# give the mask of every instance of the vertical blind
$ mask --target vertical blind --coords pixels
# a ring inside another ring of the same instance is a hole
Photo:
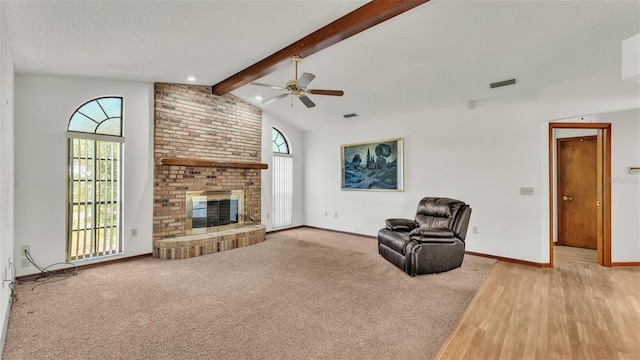
[[[273,159],[273,213],[272,224],[274,228],[288,226],[292,225],[293,184],[293,157],[289,155],[278,155],[274,154]]]
[[[75,260],[120,253],[122,244],[119,226],[120,221],[119,174],[120,143],[74,138],[69,140],[69,162],[70,166],[69,179],[69,204],[68,215],[69,237],[67,245],[67,260]]]

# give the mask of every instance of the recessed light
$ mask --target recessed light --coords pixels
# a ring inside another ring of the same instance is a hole
[[[255,98],[256,100],[261,101],[263,99],[262,96],[258,95],[256,95]]]
[[[194,82],[192,81],[196,81],[197,78],[196,75],[187,75],[187,81]]]

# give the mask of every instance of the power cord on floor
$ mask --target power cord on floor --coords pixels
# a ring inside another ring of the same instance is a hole
[[[15,265],[12,261],[10,264],[11,274],[11,280],[8,286],[10,290],[10,293],[11,303],[16,303],[17,301],[17,295],[14,290],[15,286]]]
[[[36,287],[40,285],[64,280],[79,273],[77,265],[69,262],[60,262],[49,265],[45,267],[42,267],[35,262],[28,249],[24,249],[24,254],[27,260],[36,268],[40,271],[40,276],[34,280],[35,285],[32,287],[32,291]],[[50,270],[51,267],[60,265],[71,265],[74,267],[66,267],[68,268]],[[42,282],[38,283],[41,279],[46,279]]]

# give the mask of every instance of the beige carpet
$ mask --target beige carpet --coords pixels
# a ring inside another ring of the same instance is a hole
[[[410,277],[379,256],[375,239],[306,228],[300,228],[269,234],[265,243],[185,260],[159,260],[150,257],[88,269],[68,279],[35,287],[29,282],[16,286],[18,298],[11,312],[3,356],[4,360],[17,359],[430,359],[435,355],[493,266],[494,260],[467,255],[461,268],[441,274]]]

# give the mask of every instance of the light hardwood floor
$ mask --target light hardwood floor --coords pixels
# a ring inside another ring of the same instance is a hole
[[[565,246],[554,246],[554,267],[560,268],[569,267],[577,265],[592,265],[597,266],[597,251],[598,250]]]
[[[493,269],[454,331],[435,358],[437,359],[640,359],[640,267],[605,268],[597,265],[594,253],[555,248],[555,266],[552,270],[505,262],[498,262]]]

